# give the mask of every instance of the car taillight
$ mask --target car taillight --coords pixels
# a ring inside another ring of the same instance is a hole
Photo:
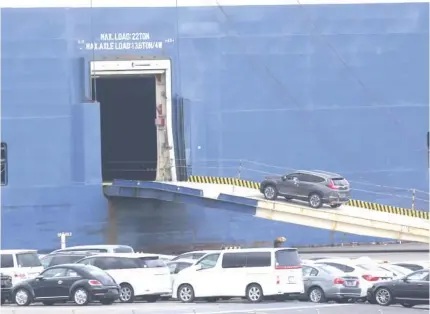
[[[378,281],[379,279],[379,277],[375,277],[370,275],[363,275],[362,278],[368,281]]]
[[[332,181],[334,180],[329,180],[331,181],[327,184],[327,188],[328,187],[331,189],[335,190],[339,190],[339,187],[335,186],[334,182]]]
[[[335,278],[334,280],[334,284],[343,284],[346,282],[341,278]]]
[[[96,280],[89,280],[89,284],[92,286],[101,286],[102,284],[100,281]]]
[[[303,267],[300,265],[296,266],[275,266],[275,269],[279,270],[282,269],[300,269]]]
[[[278,275],[277,278],[276,283],[277,285],[280,284],[280,280]]]

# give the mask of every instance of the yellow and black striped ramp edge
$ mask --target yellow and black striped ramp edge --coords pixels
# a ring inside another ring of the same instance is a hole
[[[416,210],[404,208],[397,207],[389,205],[384,205],[371,202],[362,201],[358,200],[350,200],[347,205],[355,207],[364,208],[377,211],[395,214],[424,219],[430,219],[429,212],[420,210]],[[260,183],[255,182],[236,178],[220,177],[202,176],[191,176],[188,179],[189,182],[200,183],[231,185],[255,189],[259,189]]]
[[[259,189],[260,184],[252,181],[245,180],[234,178],[220,177],[198,176],[190,176],[188,180],[189,182],[200,183],[219,184],[228,185],[232,185],[249,188],[255,189]]]

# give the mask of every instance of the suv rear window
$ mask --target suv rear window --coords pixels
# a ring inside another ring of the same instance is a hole
[[[22,253],[16,255],[18,267],[38,267],[42,266],[42,265],[37,254],[35,253]]]
[[[14,266],[13,255],[11,254],[1,254],[0,261],[0,267],[3,268],[13,268]]]
[[[298,254],[296,249],[282,249],[284,250],[279,250],[275,252],[275,262],[276,268],[301,268],[301,261]]]
[[[343,178],[334,178],[332,179],[334,186],[346,186],[348,185],[348,181]]]
[[[166,265],[162,260],[157,257],[141,257],[139,259],[141,267],[148,268],[153,268],[166,267]]]

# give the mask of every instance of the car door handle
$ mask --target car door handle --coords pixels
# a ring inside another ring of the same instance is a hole
[[[64,281],[60,280],[59,279],[58,284],[62,284],[63,282]]]
[[[423,284],[419,283],[418,282],[417,286],[423,286]]]

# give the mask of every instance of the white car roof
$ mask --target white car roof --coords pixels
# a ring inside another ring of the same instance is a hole
[[[157,257],[161,260],[160,255],[156,254],[137,253],[97,253],[97,254],[89,256],[88,257],[100,256],[109,257],[123,257],[132,258],[151,257]]]
[[[22,249],[20,250],[0,250],[0,254],[14,254],[31,253],[36,253],[37,255],[37,250],[27,249]]]

